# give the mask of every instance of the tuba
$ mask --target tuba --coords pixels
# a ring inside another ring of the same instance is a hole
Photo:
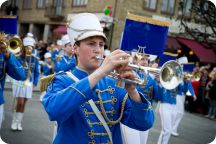
[[[146,67],[129,63],[128,66],[132,68],[133,70],[141,72],[144,74],[151,74],[155,76],[155,77],[159,77],[159,80],[162,86],[166,89],[171,90],[176,88],[183,80],[183,70],[180,64],[173,60],[170,60],[163,64],[164,65],[160,68],[158,68]],[[119,79],[119,74],[115,72],[111,72],[108,76],[116,80],[116,86],[123,88],[125,87],[125,84],[132,84],[140,87],[144,87],[146,85],[147,81],[147,77],[144,77],[144,79],[137,78],[135,79]],[[101,60],[103,60],[103,58],[97,57],[96,58],[96,59]]]
[[[16,56],[18,56],[22,51],[22,40],[18,37],[15,36],[9,39],[7,39],[5,38],[5,34],[3,33],[0,34],[1,35],[0,38],[0,43],[2,43],[7,47],[5,48]]]

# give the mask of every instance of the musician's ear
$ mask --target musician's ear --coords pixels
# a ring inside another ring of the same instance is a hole
[[[74,52],[78,57],[79,55],[79,51],[80,47],[76,44],[72,47],[74,48]]]

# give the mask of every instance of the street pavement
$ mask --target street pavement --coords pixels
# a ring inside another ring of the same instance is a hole
[[[13,144],[52,144],[52,139],[53,129],[54,123],[49,121],[46,113],[44,110],[42,105],[39,100],[40,93],[38,87],[34,88],[33,98],[28,101],[26,107],[23,122],[23,132],[12,132],[10,129],[12,118],[12,109],[13,101],[11,87],[9,83],[6,83],[5,100],[6,100],[5,107],[5,119],[2,128],[0,132],[1,137],[6,143]],[[216,134],[216,120],[212,120],[205,118],[203,115],[197,114],[186,113],[179,127],[179,131],[180,137],[174,137],[172,136],[170,140],[170,144],[207,144],[211,142],[215,138]],[[154,127],[150,131],[148,140],[148,144],[156,144],[160,133],[161,127],[160,119],[159,114],[155,111],[155,120]]]

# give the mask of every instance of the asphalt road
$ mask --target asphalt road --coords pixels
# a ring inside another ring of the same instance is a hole
[[[23,121],[23,132],[12,132],[10,129],[12,118],[12,107],[13,101],[11,89],[6,87],[5,96],[6,103],[5,104],[5,119],[2,128],[0,132],[1,138],[6,142],[10,144],[48,144],[52,143],[53,127],[54,123],[49,121],[48,117],[41,104],[39,100],[39,96],[40,94],[37,89],[34,92],[33,98],[28,101],[26,107],[25,113]],[[180,137],[171,137],[170,142],[172,144],[207,144],[211,142],[215,138],[216,134],[216,120],[211,120],[206,118],[202,115],[196,114],[186,113],[179,128]],[[155,120],[154,127],[150,131],[149,135],[148,144],[156,144],[161,130],[160,118],[157,112],[155,114]]]

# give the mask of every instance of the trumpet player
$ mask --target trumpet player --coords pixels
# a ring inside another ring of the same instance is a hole
[[[175,114],[173,127],[172,134],[174,136],[179,136],[179,133],[177,131],[179,125],[181,120],[182,120],[184,113],[184,109],[185,97],[188,91],[189,93],[193,98],[193,101],[196,101],[196,97],[193,87],[187,74],[185,72],[184,77],[183,82],[179,84],[178,89],[177,95],[176,98],[176,110]]]
[[[60,56],[59,54],[58,58],[53,60],[54,62],[54,66],[55,72],[63,71],[67,72],[65,71],[73,70],[73,69],[76,65],[76,60],[74,54],[73,46],[72,46],[68,35],[64,35],[61,40],[64,47],[64,54]]]
[[[120,122],[135,129],[142,130],[146,130],[153,126],[154,117],[150,102],[140,93],[139,93],[134,85],[127,84],[125,89],[120,88],[115,86],[115,81],[107,76],[112,71],[117,68],[123,72],[118,76],[122,78],[135,78],[134,74],[128,66],[129,58],[123,59],[121,57],[128,57],[128,54],[121,50],[115,50],[101,62],[97,57],[103,57],[104,47],[106,39],[99,21],[96,15],[88,13],[82,13],[76,15],[70,22],[67,30],[69,35],[71,44],[74,48],[77,59],[77,65],[72,72],[67,73],[63,72],[58,73],[53,77],[51,82],[48,86],[46,95],[44,97],[42,102],[47,113],[48,113],[50,120],[58,122],[58,129],[54,144],[67,144],[76,143],[83,144],[104,143],[121,144],[122,142],[120,128]]]
[[[157,100],[158,90],[158,85],[157,80],[156,80],[151,76],[147,73],[145,73],[137,71],[138,76],[143,78],[144,80],[146,77],[146,83],[144,87],[139,87],[137,88],[140,93],[143,93],[150,102],[153,102],[153,100]],[[131,144],[129,143],[138,144],[147,144],[149,130],[143,131],[139,131],[128,127],[124,125],[122,125],[123,132],[125,140],[125,143]],[[137,65],[144,66],[146,67],[149,66],[150,59],[151,58],[149,57],[153,55],[143,54],[136,53],[133,59],[133,63]],[[150,61],[153,62],[151,61],[156,60],[154,59]],[[153,66],[154,68],[154,65]]]
[[[17,80],[25,80],[26,78],[26,72],[22,65],[21,64],[16,58],[13,53],[12,53],[7,49],[10,48],[6,44],[7,39],[6,39],[4,34],[0,34],[0,129],[2,124],[3,119],[4,105],[4,89],[6,73],[11,77]]]
[[[13,95],[16,99],[16,103],[11,126],[11,130],[16,131],[21,131],[23,130],[22,125],[22,121],[24,114],[25,107],[27,100],[31,98],[32,96],[33,88],[37,85],[39,78],[40,71],[39,64],[39,63],[36,57],[34,56],[32,56],[32,52],[35,45],[35,40],[31,37],[28,36],[24,38],[23,41],[24,50],[22,54],[19,58],[20,62],[24,65],[27,70],[28,71],[26,80],[24,82],[22,81],[15,81],[13,84]]]

